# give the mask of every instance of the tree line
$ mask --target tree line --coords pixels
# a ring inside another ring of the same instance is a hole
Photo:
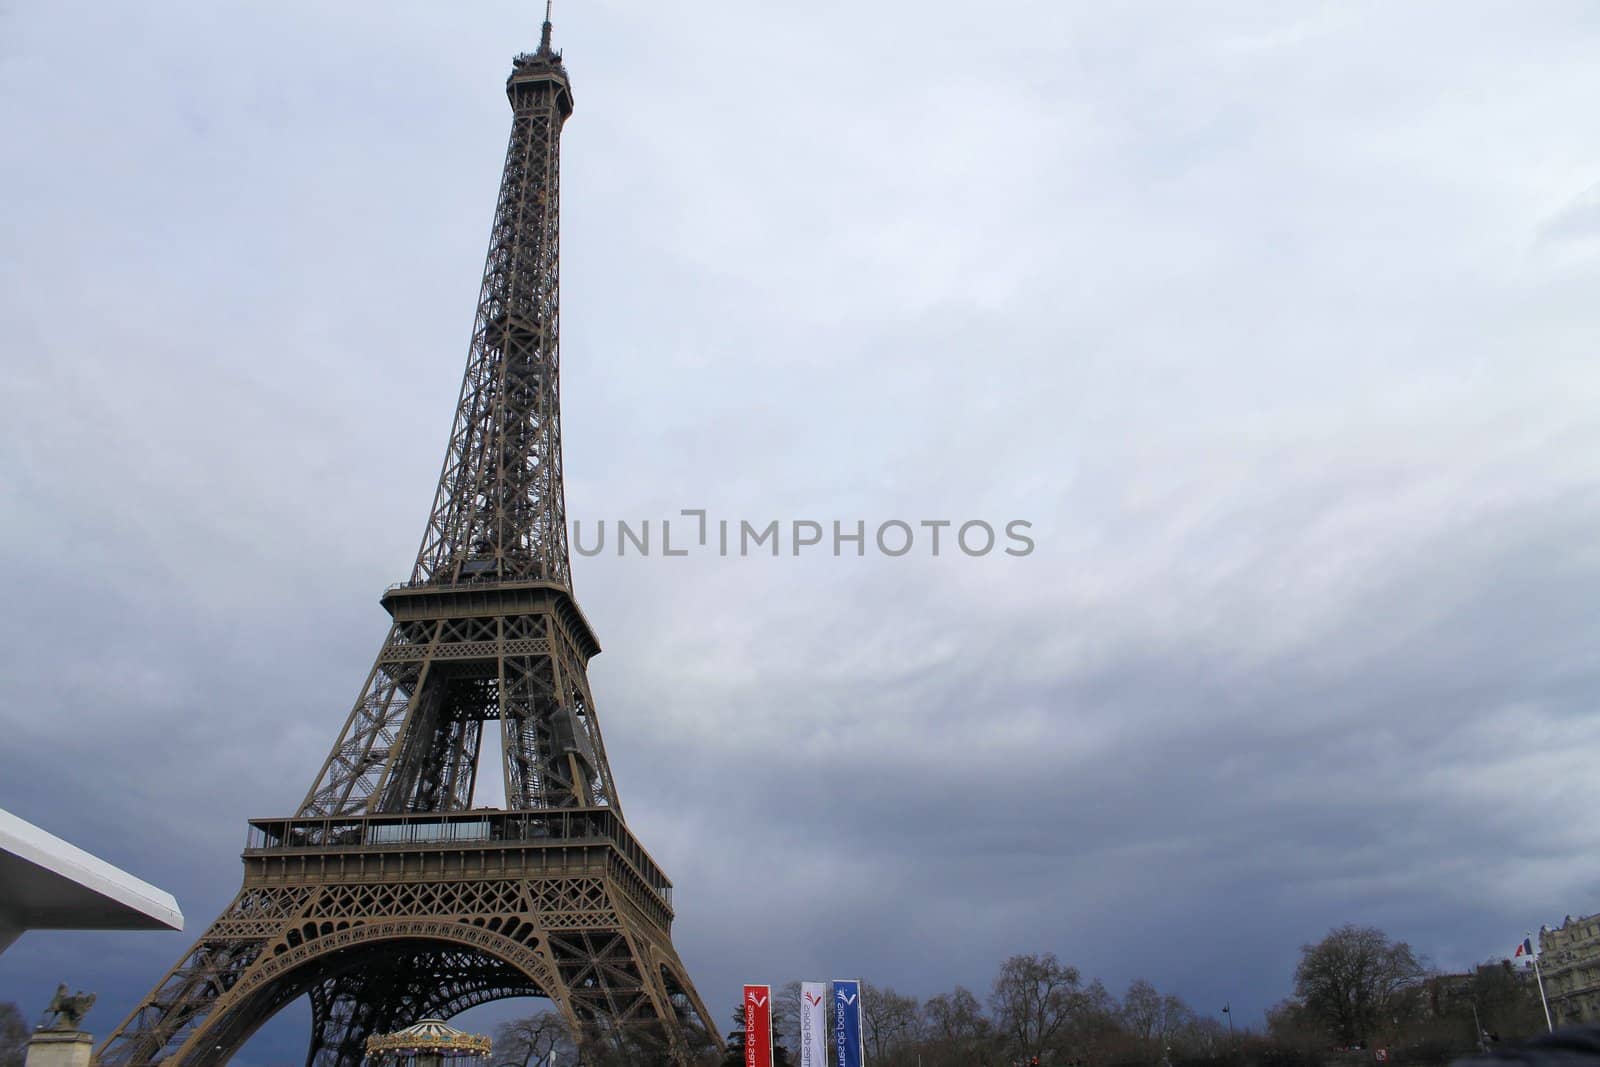
[[[1042,1067],[1363,1067],[1374,1062],[1377,1048],[1394,1067],[1425,1067],[1542,1031],[1546,1027],[1538,993],[1530,977],[1504,960],[1488,961],[1465,975],[1442,975],[1402,942],[1373,927],[1346,925],[1301,948],[1291,994],[1267,1011],[1264,1028],[1232,1027],[1140,978],[1119,996],[1050,953],[1013,955],[1001,964],[989,989],[981,995],[961,986],[923,999],[864,981],[861,1004],[866,1061],[874,1067],[1017,1067],[1037,1062]],[[572,1035],[557,1012],[548,1011],[504,1023],[495,1034],[493,1067],[538,1067],[554,1051],[561,1067],[646,1067],[669,1062],[661,1033],[651,1026],[595,1028]],[[799,1044],[800,982],[776,988],[773,1003],[775,1056],[778,1067],[792,1067]],[[726,1052],[719,1056],[708,1034],[691,1034],[694,1051],[703,1067],[743,1067],[743,1003],[736,1005]],[[0,1067],[20,1067],[29,1029],[15,1005],[0,1004]]]
[[[1147,981],[1135,980],[1119,1000],[1098,980],[1085,981],[1080,970],[1047,953],[1015,955],[1004,962],[985,997],[960,986],[925,1000],[863,981],[861,1003],[866,1061],[876,1067],[1001,1067],[1035,1062],[1063,1067],[1102,1067],[1218,1061],[1227,1054],[1227,1032],[1218,1020],[1197,1014],[1177,996],[1161,993]],[[562,1067],[577,1062],[590,1067],[608,1067],[609,1063],[650,1064],[665,1054],[644,1031],[614,1031],[574,1041],[557,1014],[548,1011],[503,1025],[495,1034],[495,1067],[537,1067],[554,1050]],[[799,1043],[801,987],[795,980],[775,990],[773,1001],[774,1056],[777,1067],[793,1067]],[[719,1059],[706,1041],[700,1042],[705,1067],[744,1067],[744,1008],[741,1001],[734,1008],[726,1051]]]
[[[1502,959],[1484,963],[1465,975],[1443,975],[1402,942],[1372,927],[1345,925],[1302,947],[1290,994],[1267,1011],[1264,1027],[1230,1025],[1220,1011],[1200,1011],[1142,978],[1134,980],[1120,996],[1050,953],[1013,955],[1001,964],[989,989],[981,994],[961,986],[923,999],[864,981],[861,1004],[866,1061],[874,1067],[1124,1067],[1361,1067],[1375,1062],[1377,1048],[1396,1067],[1442,1064],[1492,1045],[1539,1033],[1545,1026],[1537,990],[1530,978]],[[613,1057],[607,1046],[623,1051],[618,1062],[651,1063],[637,1037],[614,1033],[610,1042],[585,1041],[582,1056],[553,1012],[508,1024],[496,1035],[496,1067],[532,1067],[557,1048],[559,1063],[601,1067]],[[777,1067],[792,1067],[799,1044],[800,983],[796,980],[773,990],[774,1055]],[[723,1057],[704,1047],[705,1067],[743,1067],[743,1003],[735,1004]]]
[[[1003,962],[985,998],[961,986],[924,1000],[864,981],[862,989],[862,1034],[866,1061],[876,1067],[993,1067],[1033,1063],[1090,1067],[1102,1064],[1167,1063],[1218,1056],[1225,1050],[1226,1032],[1215,1019],[1199,1015],[1174,994],[1163,994],[1143,979],[1133,981],[1120,1000],[1098,980],[1085,981],[1079,969],[1048,953],[1015,955]],[[789,1050],[799,1047],[800,983],[791,981],[774,994],[774,1055],[779,1067],[794,1062]],[[735,1067],[743,1062],[742,1004],[723,1064]]]
[[[1348,924],[1330,931],[1319,943],[1303,945],[1294,977],[1294,994],[1268,1010],[1266,1034],[1278,1047],[1298,1053],[1302,1060],[1320,1060],[1327,1051],[1357,1052],[1384,1048],[1389,1062],[1436,1063],[1544,1031],[1547,1024],[1534,977],[1503,959],[1484,962],[1465,974],[1447,975],[1432,967],[1404,941],[1393,941],[1378,928]]]

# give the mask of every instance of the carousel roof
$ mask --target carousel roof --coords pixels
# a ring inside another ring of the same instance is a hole
[[[424,1052],[457,1053],[464,1055],[488,1055],[492,1049],[490,1039],[484,1036],[469,1034],[453,1028],[441,1020],[430,1018],[390,1034],[371,1036],[367,1042],[367,1053],[395,1052],[410,1053]]]

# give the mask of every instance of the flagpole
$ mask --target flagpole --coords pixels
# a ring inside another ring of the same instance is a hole
[[[1536,955],[1533,962],[1536,975],[1536,979],[1539,989],[1543,1008],[1547,1024],[1547,1032],[1553,1032],[1553,1025],[1549,1007],[1542,980],[1542,974],[1537,955]]]
[[[1547,1032],[1553,1032],[1553,1025],[1544,986],[1542,980],[1542,973],[1539,963],[1540,952],[1533,952],[1532,957],[1536,979],[1547,1024]],[[1527,941],[1531,945],[1531,931],[1527,935]]]

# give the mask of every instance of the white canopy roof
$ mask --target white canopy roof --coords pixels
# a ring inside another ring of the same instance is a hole
[[[183,929],[183,917],[173,896],[13,815],[0,808],[0,951],[20,932],[30,929],[104,929],[108,930]]]

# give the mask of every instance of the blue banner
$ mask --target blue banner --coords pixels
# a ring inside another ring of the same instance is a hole
[[[832,1029],[833,1045],[835,1056],[834,1067],[863,1067],[860,982],[856,980],[835,980],[832,984],[833,994]]]

